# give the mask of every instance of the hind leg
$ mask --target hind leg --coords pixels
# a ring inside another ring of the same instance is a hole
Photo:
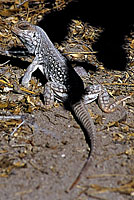
[[[131,97],[130,95],[120,99],[121,100],[118,100],[112,103],[110,103],[109,95],[106,89],[106,88],[101,85],[97,84],[99,85],[93,85],[89,86],[86,88],[85,89],[85,95],[83,96],[83,100],[85,104],[91,103],[93,101],[97,99],[98,99],[98,103],[101,109],[105,112],[109,113],[115,111],[115,110],[119,104],[120,104],[124,101]]]

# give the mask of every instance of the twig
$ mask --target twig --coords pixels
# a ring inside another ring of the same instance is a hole
[[[0,82],[9,86],[9,87],[13,87],[13,85],[1,79],[0,78]]]
[[[24,0],[23,2],[18,5],[17,4],[17,8],[19,8],[23,5],[29,1],[30,0]]]
[[[1,116],[0,115],[0,120],[12,120],[12,119],[16,120],[20,120],[21,118],[22,121],[14,130],[10,135],[13,136],[16,131],[25,123],[25,121],[24,117],[25,119],[24,115],[19,116],[21,115],[7,116],[3,116],[5,115]]]
[[[93,51],[89,51],[85,52],[66,52],[62,53],[65,55],[72,54],[87,54],[98,53],[96,51],[92,52]]]
[[[0,67],[4,66],[5,65],[11,61],[9,60],[5,62],[1,64],[0,63]]]
[[[19,120],[24,118],[23,114],[22,116],[16,115],[14,116],[0,116],[0,120],[13,120],[11,119]]]
[[[114,85],[118,85],[125,86],[134,87],[134,84],[126,83],[122,83],[115,82],[111,83],[101,83],[104,85],[109,85],[107,86]]]
[[[13,136],[16,131],[25,123],[25,120],[23,120],[14,130],[10,135]]]
[[[23,87],[21,87],[19,88],[18,87],[16,91],[19,91],[20,88],[20,90],[31,94],[36,94],[36,93],[27,89]],[[4,84],[8,85],[8,86],[13,88],[15,86],[11,84],[1,79],[0,78],[0,82]]]

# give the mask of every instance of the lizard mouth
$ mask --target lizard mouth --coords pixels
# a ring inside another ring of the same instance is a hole
[[[17,28],[13,27],[11,30],[11,32],[17,36],[18,36],[18,33]]]

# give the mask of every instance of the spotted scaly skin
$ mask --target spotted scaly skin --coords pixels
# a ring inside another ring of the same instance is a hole
[[[30,53],[36,55],[32,63],[28,68],[26,73],[22,80],[22,84],[27,87],[33,73],[38,67],[44,75],[48,82],[45,87],[44,96],[44,100],[46,105],[52,105],[54,102],[54,98],[59,100],[65,103],[68,103],[70,107],[76,116],[82,126],[85,130],[89,138],[91,151],[90,155],[86,163],[86,167],[90,160],[92,162],[95,149],[95,130],[94,125],[91,118],[82,101],[82,97],[84,93],[84,87],[83,82],[76,72],[70,65],[67,61],[55,47],[48,37],[46,33],[39,27],[31,24],[25,21],[21,21],[13,27],[12,32],[17,35],[17,36],[23,43]],[[82,172],[77,179],[78,180],[81,176]],[[73,184],[71,188],[75,185]]]
[[[64,56],[61,55],[61,54],[55,47],[43,29],[38,26],[33,25],[25,21],[21,21],[13,27],[12,32],[23,42],[24,46],[28,49],[29,53],[35,55],[33,62],[29,65],[27,70],[22,80],[22,85],[28,87],[29,82],[31,79],[32,74],[38,67],[44,75],[48,82],[45,84],[44,97],[44,101],[46,106],[52,106],[54,103],[54,99],[60,101],[69,106],[72,112],[79,123],[83,129],[91,150],[87,160],[84,165],[78,176],[70,188],[71,190],[77,183],[82,175],[86,173],[88,168],[94,159],[96,146],[95,133],[95,128],[92,120],[84,104],[84,103],[89,103],[99,97],[100,106],[105,112],[109,112],[115,110],[116,106],[120,103],[130,97],[124,98],[113,104],[109,105],[109,96],[106,90],[100,85],[94,85],[90,86],[85,89],[84,88],[83,82],[80,77],[75,71]]]

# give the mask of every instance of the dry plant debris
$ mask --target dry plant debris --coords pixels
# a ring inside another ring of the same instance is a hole
[[[102,29],[100,28],[96,28],[91,26],[87,23],[83,23],[82,21],[78,20],[72,20],[72,22],[69,27],[69,32],[65,42],[63,42],[61,46],[59,48],[70,60],[81,61],[81,62],[84,61],[90,63],[95,66],[99,66],[99,64],[97,60],[95,55],[96,53],[92,48],[92,44],[96,41],[99,35],[102,31]]]

